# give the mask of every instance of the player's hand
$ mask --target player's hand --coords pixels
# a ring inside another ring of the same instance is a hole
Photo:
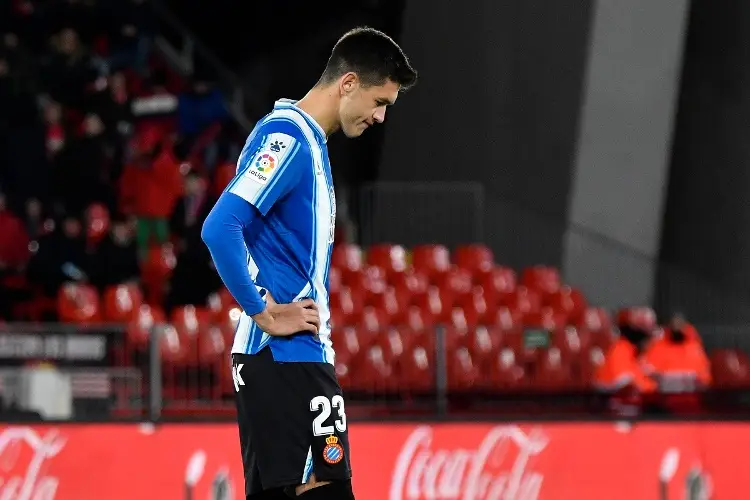
[[[317,335],[320,324],[320,320],[317,306],[312,299],[305,299],[301,301],[287,304],[278,304],[268,293],[267,300],[267,307],[265,311],[253,317],[253,318],[262,330],[272,336],[287,336],[307,331]]]

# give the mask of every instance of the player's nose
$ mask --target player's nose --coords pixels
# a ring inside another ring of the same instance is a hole
[[[373,115],[373,120],[378,123],[383,123],[385,119],[385,107],[381,107],[383,108],[378,108]]]

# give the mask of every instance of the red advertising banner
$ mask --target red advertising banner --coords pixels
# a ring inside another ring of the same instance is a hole
[[[391,425],[353,424],[350,428],[355,490],[358,500],[492,500],[582,500],[741,499],[750,497],[750,476],[747,472],[747,452],[750,448],[750,423],[645,423],[632,426],[609,423],[543,423],[539,424],[395,424]],[[147,425],[124,425],[0,426],[0,500],[194,499],[243,499],[243,481],[236,427],[229,424],[174,424],[154,428]]]

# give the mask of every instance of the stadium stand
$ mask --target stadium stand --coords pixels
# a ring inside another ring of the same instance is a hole
[[[5,37],[0,54],[0,135],[5,138],[0,203],[0,318],[7,322],[57,321],[77,326],[120,325],[125,331],[116,363],[124,367],[147,367],[153,337],[158,334],[166,412],[230,411],[233,391],[227,356],[239,312],[231,296],[222,288],[199,236],[201,222],[234,171],[232,160],[244,137],[223,106],[219,92],[200,74],[186,76],[174,71],[150,44],[154,21],[138,2],[121,2],[110,12],[82,2],[15,2],[7,20],[22,28],[16,37]],[[618,326],[638,324],[651,334],[658,331],[653,310],[627,307],[613,317],[575,287],[565,284],[557,268],[540,265],[516,271],[495,261],[492,251],[479,243],[448,248],[437,243],[407,249],[395,243],[362,247],[343,241],[334,248],[330,288],[337,375],[354,400],[388,402],[431,398],[442,383],[450,394],[470,394],[490,399],[495,395],[588,393],[609,349],[617,339]],[[750,386],[747,355],[740,351],[723,349],[710,353],[714,383],[726,387]]]

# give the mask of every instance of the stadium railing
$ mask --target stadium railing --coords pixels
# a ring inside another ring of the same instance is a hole
[[[182,358],[171,358],[162,351],[168,347],[169,326],[155,325],[147,351],[140,351],[130,344],[121,327],[75,327],[57,324],[36,325],[11,325],[0,326],[0,390],[4,419],[71,421],[128,421],[221,420],[234,418],[234,384],[228,353],[207,364]],[[444,329],[435,329],[435,350],[429,384],[416,384],[411,380],[397,376],[386,379],[369,378],[357,381],[346,388],[347,413],[351,418],[387,420],[392,419],[555,418],[567,420],[613,418],[623,416],[609,406],[610,396],[597,392],[590,385],[546,386],[521,380],[517,386],[497,384],[489,379],[478,378],[460,387],[450,383],[449,355]],[[750,416],[749,387],[717,389],[689,397],[699,404],[698,413],[716,418],[746,418]],[[741,331],[715,327],[715,331],[730,343],[742,336]],[[669,413],[659,411],[639,414],[668,419]],[[709,341],[709,345],[721,346],[718,337]]]

